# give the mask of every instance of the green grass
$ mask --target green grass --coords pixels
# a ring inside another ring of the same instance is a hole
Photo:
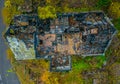
[[[104,56],[97,56],[96,58],[98,62],[97,63],[97,67],[100,68],[101,68],[101,67],[104,63],[105,61],[106,63],[106,57]]]
[[[75,71],[79,71],[80,72],[84,70],[88,70],[92,68],[93,68],[92,64],[89,63],[94,62],[95,62],[94,65],[95,68],[101,68],[101,67],[104,63],[106,61],[106,57],[104,56],[100,56],[90,57],[91,56],[83,58],[73,57],[72,60],[73,58],[72,65],[72,69]]]
[[[11,73],[12,71],[13,73],[13,69],[8,69],[7,72]]]
[[[89,68],[91,66],[83,60],[79,60],[81,61],[74,62],[72,63],[72,67],[73,69],[81,71]]]

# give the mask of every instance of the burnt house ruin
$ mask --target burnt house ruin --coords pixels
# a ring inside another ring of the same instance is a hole
[[[15,16],[8,29],[6,33],[5,32],[5,37],[11,49],[15,55],[16,60],[35,59],[43,58],[46,59],[50,59],[50,70],[53,71],[58,71],[71,70],[71,55],[90,56],[104,55],[105,52],[111,41],[113,37],[116,32],[116,30],[108,17],[102,12],[84,12],[86,13],[81,13],[63,14],[59,14],[58,13],[57,18],[53,19],[48,18],[43,20],[38,17],[37,15],[19,15]]]

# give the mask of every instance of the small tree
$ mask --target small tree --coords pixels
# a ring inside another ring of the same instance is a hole
[[[111,3],[111,4],[109,8],[109,14],[113,17],[117,19],[118,18],[120,18],[120,2],[115,2]]]
[[[2,10],[2,14],[4,22],[6,25],[9,25],[11,21],[15,14],[16,15],[17,15],[21,13],[18,9],[19,8],[15,5],[12,5],[12,4],[11,0],[6,0],[5,2],[5,6]]]

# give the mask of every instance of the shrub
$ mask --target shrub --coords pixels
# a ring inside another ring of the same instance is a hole
[[[43,19],[50,18],[55,18],[56,16],[56,12],[54,7],[50,6],[47,6],[43,7],[38,7],[38,16]]]
[[[112,0],[98,0],[97,5],[97,7],[104,10],[105,9],[108,7],[109,7],[110,3],[111,5]]]

